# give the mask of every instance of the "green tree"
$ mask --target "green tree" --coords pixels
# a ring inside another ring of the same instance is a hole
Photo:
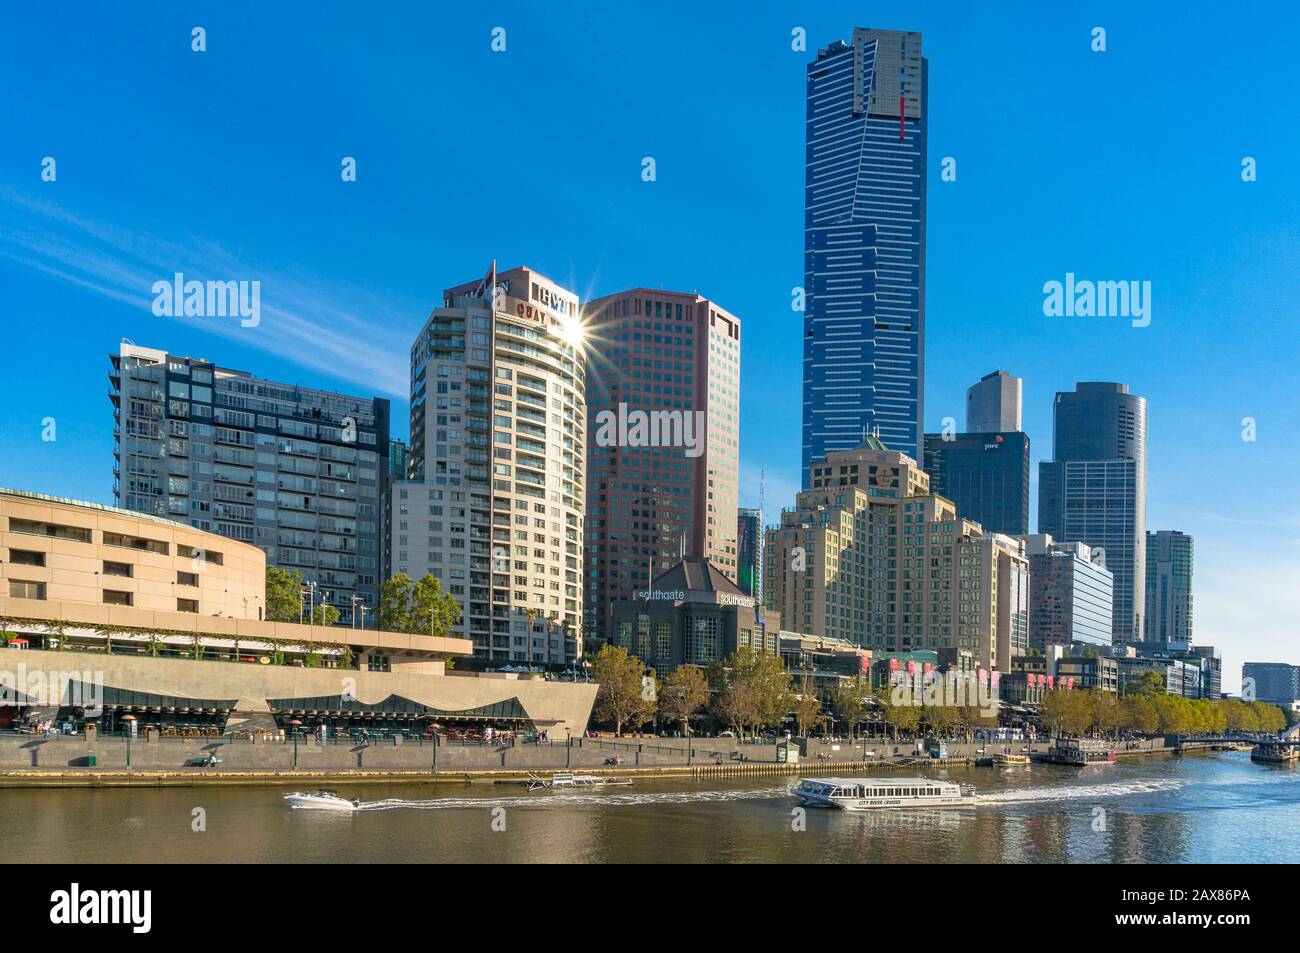
[[[665,718],[679,722],[683,735],[688,733],[690,717],[704,708],[708,701],[708,684],[703,672],[698,666],[684,664],[678,666],[659,683],[657,694],[659,713]]]
[[[386,580],[381,589],[379,599],[377,627],[382,631],[412,632],[411,603],[413,584],[409,575],[402,571]]]
[[[801,737],[806,737],[809,728],[816,726],[822,719],[822,704],[820,696],[812,684],[809,677],[805,675],[798,692],[792,695],[793,702],[791,708],[796,721],[798,732]]]
[[[729,726],[742,741],[745,736],[746,726],[757,722],[759,718],[759,710],[753,686],[740,682],[733,682],[713,696],[711,711],[715,718]]]
[[[921,719],[922,709],[919,704],[910,704],[915,699],[911,692],[895,703],[890,686],[882,686],[877,694],[877,703],[886,722],[890,726],[896,741],[900,732],[914,733],[919,726]]]
[[[461,621],[461,606],[453,596],[442,589],[440,581],[429,572],[413,586],[411,597],[410,622],[410,632],[446,638],[452,628]]]
[[[1127,686],[1125,692],[1126,696],[1154,696],[1167,694],[1167,684],[1165,676],[1155,670],[1149,669],[1142,672],[1140,677]]]
[[[865,717],[871,702],[868,688],[858,680],[841,680],[832,690],[828,700],[832,711],[836,717],[845,723],[850,736],[856,735],[858,728]]]
[[[301,590],[304,581],[301,572],[294,570],[287,570],[271,565],[267,565],[265,578],[266,590],[266,602],[265,613],[267,621],[280,622],[298,622],[300,618],[301,602]]]
[[[598,719],[614,723],[616,735],[621,736],[624,724],[639,726],[654,716],[655,702],[646,696],[643,681],[645,667],[641,660],[631,655],[622,647],[607,645],[591,661],[592,676],[599,686],[594,711]]]

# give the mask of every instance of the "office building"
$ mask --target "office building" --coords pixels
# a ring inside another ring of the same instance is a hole
[[[1054,404],[1053,460],[1040,463],[1038,532],[1050,535],[1059,542],[1084,542],[1094,549],[1094,560],[1103,564],[1114,576],[1114,604],[1112,639],[1116,644],[1142,640],[1144,629],[1146,566],[1145,510],[1147,400],[1129,393],[1127,385],[1101,382],[1078,383],[1074,392],[1057,392]]]
[[[743,592],[724,574],[706,560],[689,556],[655,578],[648,586],[614,602],[611,608],[611,642],[641,659],[661,677],[682,663],[704,666],[728,657],[744,646],[775,655],[779,651],[780,615],[766,610]]]
[[[1146,533],[1146,567],[1144,637],[1145,642],[1190,645],[1193,640],[1193,606],[1192,585],[1193,563],[1193,537],[1178,531],[1161,530]]]
[[[1300,697],[1300,666],[1283,663],[1259,662],[1246,662],[1243,666],[1243,698],[1276,704],[1289,709]],[[1253,699],[1249,697],[1253,692]]]
[[[925,434],[924,439],[924,466],[931,479],[931,491],[956,503],[958,513],[978,523],[988,532],[1017,536],[1027,535],[1029,525],[1030,440],[1023,432],[1012,431],[999,433]]]
[[[967,390],[966,423],[966,433],[995,433],[1018,432],[1022,430],[1022,380],[1000,369],[985,376]]]
[[[1111,572],[1095,561],[1091,547],[1083,543],[1056,543],[1045,533],[1025,537],[1031,579],[1030,647],[1043,652],[1053,645],[1068,648],[1090,645],[1104,648],[1112,643],[1112,621],[1114,580]]]
[[[388,465],[389,402],[384,398],[352,396],[273,381],[209,362],[123,342],[118,354],[111,355],[110,392],[115,417],[114,492],[118,504],[128,510],[169,518],[227,538],[256,545],[266,553],[268,564],[301,572],[340,613],[340,624],[352,625],[356,605],[377,606],[383,539],[381,506]]]
[[[928,70],[919,33],[855,28],[848,43],[837,39],[807,65],[802,460],[802,487],[809,487],[811,465],[833,452],[853,450],[868,433],[917,461],[922,455],[924,372]]]
[[[878,439],[869,436],[858,449],[833,453],[813,463],[810,488],[797,494],[795,507],[782,513],[780,525],[767,532],[766,604],[780,613],[788,628],[814,636],[832,637],[872,649],[874,653],[966,649],[981,668],[992,669],[1028,648],[1029,570],[1021,541],[998,534],[985,534],[976,523],[961,517],[951,502],[930,492],[929,476],[908,455],[887,449]]]
[[[738,565],[737,583],[742,592],[755,597],[758,603],[763,605],[763,578],[765,563],[765,531],[761,509],[741,507],[738,511],[737,524]]]
[[[609,607],[686,557],[704,559],[735,583],[739,564],[737,529],[741,326],[739,318],[700,295],[640,288],[591,300],[583,315],[590,343],[588,386],[586,559],[584,631],[592,638],[608,639]]]
[[[394,568],[417,579],[431,572],[462,606],[457,634],[474,642],[474,666],[513,664],[541,667],[571,666],[582,654],[582,535],[586,472],[585,350],[577,296],[532,269],[522,267],[498,273],[494,266],[484,279],[448,289],[416,337],[411,350],[411,442],[407,481],[393,484],[393,560]]]

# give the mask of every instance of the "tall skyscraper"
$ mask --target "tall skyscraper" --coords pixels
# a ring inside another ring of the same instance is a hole
[[[923,419],[928,63],[922,56],[920,33],[855,28],[850,42],[834,41],[807,68],[802,459],[802,486],[809,487],[811,462],[835,451],[854,449],[868,433],[915,460],[921,459]]]
[[[1022,380],[1001,370],[986,375],[967,390],[966,431],[970,433],[990,433],[1022,431]]]
[[[1243,683],[1242,693],[1245,700],[1255,700],[1277,704],[1289,709],[1300,699],[1300,666],[1285,663],[1265,662],[1245,662],[1242,669]],[[1247,697],[1253,692],[1254,699]]]
[[[1193,606],[1192,585],[1193,563],[1193,537],[1178,531],[1162,530],[1146,533],[1145,643],[1180,643],[1190,645],[1193,637]]]
[[[735,582],[738,568],[737,526],[741,320],[698,294],[639,288],[591,300],[584,311],[591,348],[588,388],[588,505],[586,525],[585,630],[589,636],[608,640],[610,606],[686,557],[702,558]]]
[[[763,602],[763,584],[765,541],[765,532],[762,523],[762,510],[755,508],[740,508],[737,515],[738,556],[737,584],[741,592],[754,597],[760,606]]]
[[[351,396],[258,378],[204,361],[125,343],[110,357],[115,426],[114,494],[124,509],[167,517],[225,537],[257,545],[267,553],[267,564],[301,572],[305,581],[316,583],[347,625],[353,622],[354,595],[373,611],[381,584],[383,520],[379,511],[387,478],[390,403],[384,398]]]
[[[1114,576],[1113,642],[1120,643],[1142,641],[1144,628],[1146,569],[1145,501],[1147,408],[1145,398],[1129,394],[1127,384],[1082,381],[1073,392],[1057,392],[1054,403],[1053,460],[1040,463],[1039,498],[1039,530],[1062,542],[1085,542],[1095,550],[1102,549],[1101,560]]]
[[[582,535],[586,472],[585,350],[577,296],[531,269],[522,267],[498,273],[494,265],[488,276],[447,290],[415,339],[411,351],[411,448],[408,462],[410,481],[393,483],[393,566],[417,579],[430,571],[462,606],[462,618],[451,634],[474,642],[474,664],[569,665],[581,655]]]
[[[1027,535],[1029,525],[1030,440],[1022,431],[999,433],[926,434],[924,440],[924,468],[930,474],[932,491],[953,501],[962,516],[977,522],[988,532],[1017,536]]]

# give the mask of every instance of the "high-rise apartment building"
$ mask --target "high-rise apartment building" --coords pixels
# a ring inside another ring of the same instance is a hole
[[[1144,641],[1150,643],[1191,645],[1193,633],[1193,604],[1192,585],[1193,563],[1193,537],[1178,531],[1161,530],[1146,533],[1146,565]]]
[[[924,467],[931,479],[931,490],[955,503],[960,514],[979,523],[986,531],[1015,536],[1027,535],[1029,524],[1030,442],[1027,434],[1016,431],[999,433],[926,434],[924,438]]]
[[[987,375],[967,390],[966,429],[967,433],[990,433],[1022,431],[1022,380],[999,369]]]
[[[356,603],[375,608],[380,583],[383,520],[379,511],[386,479],[389,435],[389,402],[384,398],[352,396],[273,381],[166,351],[123,343],[118,354],[111,354],[110,391],[115,420],[114,495],[121,508],[168,518],[232,539],[255,544],[266,552],[268,564],[301,572],[306,582],[316,582],[321,598],[339,610],[342,624],[353,624]]]
[[[1300,666],[1283,663],[1245,662],[1242,671],[1243,681],[1242,696],[1248,700],[1255,700],[1277,704],[1289,709],[1300,699]]]
[[[765,535],[761,508],[740,508],[737,515],[738,561],[737,584],[741,592],[754,597],[759,605],[763,605],[763,575],[765,571]]]
[[[811,466],[811,488],[798,493],[795,507],[782,513],[781,524],[767,532],[766,603],[780,614],[785,628],[806,634],[841,639],[863,647],[892,652],[950,649],[967,649],[982,667],[1009,670],[1009,659],[1028,650],[1029,577],[1023,542],[998,534],[985,534],[977,524],[960,516],[951,502],[931,492],[928,475],[906,454],[886,449],[878,439],[869,436],[858,449],[831,453]]]
[[[1083,542],[1102,553],[1095,555],[1114,575],[1114,608],[1112,637],[1115,644],[1142,641],[1144,629],[1146,565],[1145,498],[1147,430],[1147,400],[1129,393],[1126,384],[1083,381],[1073,392],[1058,392],[1054,401],[1053,460],[1040,463],[1039,498],[1039,531],[1061,542]]]
[[[704,559],[734,582],[738,571],[737,527],[741,327],[739,319],[712,301],[696,294],[640,288],[592,300],[583,310],[591,349],[588,383],[586,564],[584,629],[589,637],[609,640],[609,607],[686,557]]]
[[[920,33],[854,28],[850,42],[836,41],[821,51],[807,69],[802,460],[802,486],[808,487],[812,463],[832,452],[853,449],[870,433],[917,461],[922,455],[925,299],[928,63],[922,55]]]
[[[418,334],[411,349],[411,442],[408,481],[393,484],[393,566],[417,579],[430,571],[462,606],[462,618],[451,634],[474,642],[474,664],[570,665],[582,654],[582,534],[586,472],[586,357],[577,296],[535,271],[522,267],[498,273],[494,267],[484,279],[448,289]]]
[[[1053,644],[1069,648],[1078,645],[1108,646],[1112,643],[1114,582],[1112,572],[1094,562],[1091,547],[1083,543],[1057,543],[1047,534],[1037,534],[1024,538],[1031,577],[1030,647],[1045,652]]]

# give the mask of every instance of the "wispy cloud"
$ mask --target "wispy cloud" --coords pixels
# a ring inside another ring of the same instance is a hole
[[[176,241],[81,218],[54,204],[11,190],[0,190],[5,227],[0,229],[0,256],[116,302],[152,311],[152,285],[179,272],[194,280],[256,280],[261,282],[261,322],[255,327],[241,327],[238,320],[222,318],[163,317],[156,320],[181,322],[267,352],[286,360],[387,396],[404,398],[408,390],[406,359],[417,318],[358,288],[317,282],[251,265],[235,250],[199,237]]]

